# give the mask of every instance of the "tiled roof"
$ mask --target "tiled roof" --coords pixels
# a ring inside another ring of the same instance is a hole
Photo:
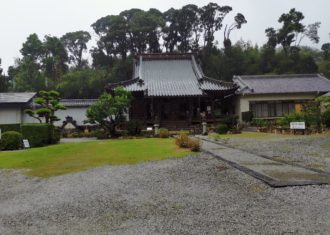
[[[116,86],[120,85],[124,86],[126,90],[135,92],[138,91],[143,92],[147,96],[153,97],[184,96],[202,96],[208,91],[222,91],[235,89],[232,83],[225,83],[221,81],[205,77],[201,69],[197,64],[193,55],[189,54],[176,55],[160,54],[154,55],[143,55],[139,57],[139,61],[136,62],[134,66],[133,78],[131,80],[115,84],[110,84],[109,89],[113,88]]]
[[[29,102],[33,99],[36,94],[37,93],[31,92],[21,92],[13,93],[9,92],[11,93],[0,93],[0,104],[17,104],[19,103],[24,104]]]
[[[233,80],[234,82],[239,88],[238,92],[242,94],[266,94],[289,93],[312,93],[316,92],[321,93],[325,93],[330,91],[330,80],[319,74],[292,74],[288,75],[266,75],[244,76],[235,76]]]
[[[67,107],[87,107],[93,104],[98,100],[96,99],[64,99],[60,100],[60,103]]]

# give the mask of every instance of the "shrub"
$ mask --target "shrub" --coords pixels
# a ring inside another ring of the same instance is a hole
[[[99,129],[95,130],[94,134],[97,139],[108,139],[109,137],[106,131],[102,129]]]
[[[278,125],[284,127],[289,127],[291,122],[301,122],[305,121],[305,118],[303,114],[301,113],[294,112],[289,114],[288,114],[278,119],[277,122]]]
[[[29,142],[31,147],[40,147],[48,145],[54,143],[58,137],[54,137],[55,133],[54,128],[52,125],[48,124],[25,124],[21,125],[22,134],[24,139],[28,139]]]
[[[189,137],[187,133],[182,131],[176,136],[175,144],[181,148],[189,148],[192,150],[190,151],[196,152],[200,151],[201,147],[201,143],[199,139]]]
[[[159,137],[162,138],[168,138],[169,136],[169,130],[165,128],[160,128],[159,131]]]
[[[226,124],[229,129],[236,129],[236,127],[238,123],[238,116],[227,116],[223,119],[223,123]]]
[[[330,127],[330,108],[328,108],[322,115],[322,122],[326,127]]]
[[[226,134],[229,130],[228,126],[225,124],[221,123],[220,125],[219,123],[215,129],[215,132],[219,134]]]
[[[50,127],[51,129],[50,143],[52,144],[55,144],[59,142],[61,138],[61,129],[59,127],[52,126]]]
[[[17,150],[21,148],[22,146],[22,134],[18,132],[14,131],[7,131],[2,134],[2,137],[0,141],[0,146],[1,150]]]
[[[264,119],[259,119],[260,118],[256,119],[253,119],[251,124],[254,126],[261,127],[267,127],[269,123],[268,121]]]
[[[143,123],[139,121],[136,120],[132,120],[127,122],[127,127],[128,135],[129,135],[133,136],[140,135],[143,127]]]
[[[195,152],[199,152],[201,148],[201,141],[199,139],[193,138],[188,137],[188,145],[191,150],[191,151]]]
[[[178,145],[181,148],[188,148],[189,146],[189,139],[188,135],[184,133],[180,133],[176,138],[175,142],[177,146]]]
[[[0,124],[0,128],[2,133],[6,132],[11,131],[21,132],[21,129],[20,124]]]
[[[251,122],[253,119],[253,113],[252,111],[248,111],[246,112],[242,112],[242,120],[245,122]]]

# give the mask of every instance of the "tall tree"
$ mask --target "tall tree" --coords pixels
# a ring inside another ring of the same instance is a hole
[[[89,62],[85,59],[83,59],[83,52],[87,50],[87,44],[91,39],[91,35],[86,31],[78,31],[74,32],[70,32],[61,37],[61,40],[64,46],[69,54],[69,63],[75,65],[73,66],[79,69],[86,66]]]
[[[163,30],[163,35],[164,45],[166,52],[172,52],[176,50],[177,50],[177,46],[180,39],[179,40],[178,24],[179,10],[177,10],[173,8],[172,8],[165,12],[164,12],[163,16],[165,21],[165,26]]]
[[[46,89],[46,85],[45,83],[46,79],[41,70],[41,67],[39,63],[38,63],[30,57],[24,57],[21,59],[17,59],[14,66],[10,67],[9,72],[8,73],[10,77],[13,77],[13,89],[16,91],[22,92],[31,91],[38,91],[44,89]]]
[[[1,57],[0,60],[0,92],[4,92],[7,91],[7,85],[8,87],[6,76],[3,75],[2,72],[3,74],[3,69],[1,67]]]
[[[201,19],[202,27],[204,31],[204,45],[208,48],[212,48],[214,40],[214,36],[215,32],[221,30],[225,16],[231,11],[232,11],[232,7],[228,6],[219,6],[218,4],[214,3],[209,3],[209,4],[201,8]]]
[[[51,79],[51,81],[55,83],[56,84],[60,82],[61,78],[61,77],[67,70],[68,55],[65,49],[63,44],[60,39],[54,36],[50,36],[46,35],[43,44],[44,49],[43,62],[43,68],[44,66],[46,76]]]
[[[247,21],[244,16],[243,14],[239,13],[234,17],[234,23],[233,23],[230,25],[226,25],[224,32],[224,46],[225,48],[229,48],[231,47],[231,43],[230,36],[231,32],[236,29],[240,29],[242,26],[242,25],[247,23]]]
[[[135,54],[135,53],[156,52],[160,52],[160,47],[159,43],[160,33],[164,25],[164,21],[162,15],[162,13],[155,9],[150,9],[149,11],[145,11],[138,9],[132,9],[119,14],[124,17],[127,23],[128,27],[128,32],[131,53]]]
[[[126,59],[130,44],[127,38],[128,26],[126,21],[124,17],[119,15],[108,15],[110,16],[103,17],[96,21],[92,26],[95,32],[99,36],[99,40],[97,42],[98,51],[108,57],[113,57],[117,58],[119,55],[122,59]]]
[[[330,60],[330,43],[327,43],[323,44],[321,48],[323,56],[323,59],[326,60]]]
[[[197,29],[200,28],[200,17],[199,13],[200,13],[199,9],[196,5],[191,4],[184,6],[179,10],[177,19],[178,21],[177,23],[179,38],[180,43],[178,47],[179,51],[184,52],[189,52],[199,44],[200,33],[201,32]]]
[[[22,48],[20,51],[23,57],[28,57],[32,59],[33,61],[37,62],[41,60],[44,52],[43,44],[41,40],[39,38],[37,34],[33,34],[29,35],[26,41],[26,42],[23,43]]]
[[[316,22],[307,26],[302,23],[304,17],[303,13],[299,12],[294,8],[287,13],[282,14],[277,22],[282,23],[282,27],[276,31],[274,28],[270,28],[266,29],[266,33],[268,37],[268,45],[274,45],[276,40],[276,45],[279,44],[281,45],[286,55],[289,55],[292,51],[299,47],[302,40],[306,37],[315,43],[319,42],[318,30],[320,26],[320,22]]]

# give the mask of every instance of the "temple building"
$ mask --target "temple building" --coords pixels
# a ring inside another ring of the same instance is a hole
[[[143,122],[148,126],[152,126],[155,124],[174,130],[200,128],[202,120],[210,124],[219,122],[226,115],[233,114],[235,110],[231,103],[237,87],[232,83],[213,79],[205,76],[201,68],[197,62],[193,54],[144,54],[137,57],[134,64],[134,70],[132,79],[118,83],[108,85],[107,90],[110,91],[119,86],[123,86],[126,90],[131,92],[134,98],[129,113],[129,120],[139,120]]]

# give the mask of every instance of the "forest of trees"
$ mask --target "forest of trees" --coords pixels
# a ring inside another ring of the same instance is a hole
[[[235,43],[231,42],[231,33],[248,23],[244,15],[238,12],[229,24],[224,24],[224,19],[233,9],[229,6],[220,6],[215,3],[210,3],[200,8],[195,5],[187,5],[178,10],[172,8],[165,12],[154,9],[146,11],[135,9],[126,10],[117,15],[110,15],[101,18],[91,25],[97,36],[96,45],[88,51],[87,45],[92,39],[90,33],[85,31],[69,32],[59,38],[48,34],[42,39],[36,34],[30,34],[20,49],[21,57],[8,69],[6,77],[1,68],[0,58],[0,92],[9,91],[35,91],[56,89],[61,93],[63,98],[96,98],[102,93],[105,85],[110,82],[115,82],[130,79],[132,75],[132,65],[134,55],[142,53],[179,52],[192,52],[196,54],[206,75],[218,79],[231,80],[233,75],[256,74],[311,73],[321,72],[330,79],[330,42],[323,45],[320,50],[300,45],[303,39],[307,39],[315,43],[319,42],[318,30],[320,26],[320,22],[303,25],[304,14],[294,9],[280,15],[278,21],[282,26],[277,29],[271,27],[264,30],[268,40],[266,44],[260,46],[241,40]],[[217,32],[221,32],[223,36],[223,41],[219,42],[214,39]]]

